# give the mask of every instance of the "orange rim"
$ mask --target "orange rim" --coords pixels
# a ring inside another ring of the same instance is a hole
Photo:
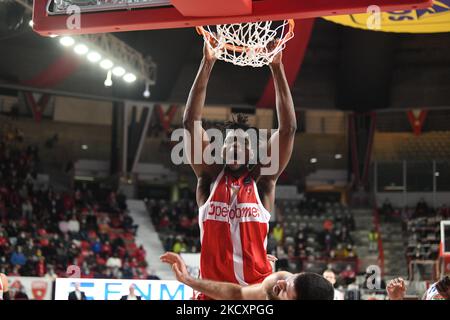
[[[288,19],[289,30],[288,31],[284,36],[284,37],[278,41],[283,43],[288,41],[289,40],[294,36],[294,32],[295,22],[293,19]],[[247,47],[240,46],[236,46],[231,44],[226,43],[223,48],[230,51],[241,52],[247,51]],[[196,29],[198,34],[203,36],[210,42],[213,37],[210,32],[206,30],[201,26],[197,26]]]

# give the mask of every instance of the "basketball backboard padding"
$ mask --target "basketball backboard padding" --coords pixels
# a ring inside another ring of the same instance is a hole
[[[157,7],[127,10],[101,11],[85,13],[81,13],[79,27],[70,27],[74,24],[68,24],[68,15],[50,15],[47,11],[48,0],[35,0],[33,14],[33,29],[43,36],[58,35],[83,34],[158,29],[164,29],[249,22],[271,20],[302,19],[332,15],[353,14],[367,12],[368,7],[375,5],[382,11],[410,10],[430,7],[433,0],[262,0],[252,1],[252,13],[245,15],[221,16],[185,16],[174,6]],[[229,2],[221,0],[208,0],[215,4]]]
[[[185,17],[206,17],[225,16],[248,15],[252,14],[252,0],[230,0],[222,1],[200,0],[171,0],[172,5]]]

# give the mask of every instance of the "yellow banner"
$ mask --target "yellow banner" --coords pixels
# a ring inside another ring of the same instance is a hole
[[[369,8],[367,13],[350,15],[332,16],[323,17],[324,19],[347,26],[369,30],[389,32],[410,33],[427,33],[450,32],[450,0],[436,0],[431,7],[425,9],[415,10],[409,10],[390,12],[377,12],[376,8]]]

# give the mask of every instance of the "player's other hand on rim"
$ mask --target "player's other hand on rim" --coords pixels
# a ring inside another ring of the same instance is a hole
[[[181,257],[181,256],[175,253],[171,252],[167,252],[161,256],[160,259],[162,262],[170,264],[175,275],[178,281],[187,284],[191,276],[190,275],[188,271],[185,263]]]
[[[388,283],[387,288],[387,292],[390,300],[403,300],[406,292],[406,288],[405,283],[403,279],[399,277],[392,280]]]
[[[270,66],[274,66],[281,65],[282,63],[282,50],[280,50],[280,52],[276,54],[273,58],[271,64],[270,62]],[[274,39],[274,40],[268,43],[267,48],[270,51],[274,50],[277,44],[280,40],[278,39]]]
[[[211,46],[214,48],[217,47],[218,43],[213,37],[211,37],[208,44],[205,40],[203,51],[204,57],[206,61],[214,63],[217,59],[216,55]]]

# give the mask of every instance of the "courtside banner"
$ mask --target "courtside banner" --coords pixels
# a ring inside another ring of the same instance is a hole
[[[30,300],[52,300],[52,280],[44,278],[36,277],[19,277],[11,276],[8,277],[10,290],[12,296],[14,296],[16,291],[22,290],[27,295]]]
[[[347,26],[362,29],[378,31],[405,33],[429,33],[450,32],[450,0],[435,0],[432,7],[416,10],[406,10],[391,12],[380,12],[379,28],[368,27],[377,20],[373,11],[368,13],[348,15],[328,16],[323,18],[330,21]]]
[[[180,255],[184,261],[190,275],[195,278],[198,278],[200,274],[200,253],[181,253]]]
[[[189,287],[176,281],[143,280],[107,279],[86,279],[64,278],[56,278],[55,295],[55,300],[68,300],[69,293],[75,290],[75,284],[80,283],[80,291],[85,293],[87,300],[120,300],[121,296],[128,295],[130,285],[135,284],[135,294],[141,296],[142,300],[190,300],[193,296],[193,290]]]

